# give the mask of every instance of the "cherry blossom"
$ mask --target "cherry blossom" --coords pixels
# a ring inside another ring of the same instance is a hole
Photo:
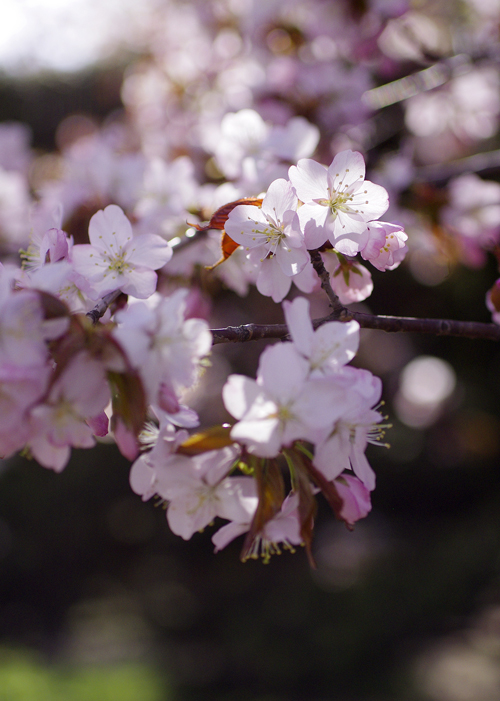
[[[203,529],[218,516],[233,521],[238,521],[245,517],[247,512],[244,505],[245,493],[244,485],[254,484],[250,477],[230,477],[226,476],[238,455],[237,447],[228,447],[222,450],[210,451],[193,457],[186,469],[175,469],[169,477],[168,487],[159,494],[169,500],[167,518],[171,530],[185,539],[189,539],[195,532]]]
[[[90,221],[89,230],[90,244],[75,245],[72,250],[72,259],[75,270],[87,279],[90,285],[89,295],[94,299],[118,289],[141,299],[148,298],[156,289],[157,275],[153,272],[167,263],[172,255],[172,248],[157,234],[145,234],[134,237],[131,225],[122,210],[117,205],[110,205],[95,214]]]
[[[30,427],[28,419],[28,410],[39,402],[46,390],[50,375],[50,368],[46,365],[23,366],[6,363],[0,363],[0,456],[4,458],[9,456],[23,447],[30,436]]]
[[[341,303],[346,305],[362,301],[368,298],[371,294],[373,290],[373,283],[370,271],[356,260],[349,259],[327,251],[322,254],[326,270],[330,273],[330,282],[333,290],[337,295]]]
[[[64,148],[60,165],[63,175],[62,179],[44,183],[41,188],[42,202],[46,205],[61,206],[66,218],[83,206],[87,206],[90,202],[96,209],[100,205],[113,202],[124,208],[129,208],[136,201],[140,187],[146,161],[141,153],[127,151],[124,143],[130,138],[126,127],[114,124],[76,139]]]
[[[333,322],[324,324],[314,331],[309,315],[309,302],[304,298],[299,297],[292,302],[284,301],[283,306],[285,317],[291,337],[296,348],[309,362],[311,377],[333,374],[354,358],[359,346],[359,324],[354,321],[345,323]]]
[[[500,186],[498,182],[484,180],[471,172],[451,180],[448,186],[449,204],[441,209],[441,221],[457,240],[461,248],[461,257],[464,263],[472,267],[481,267],[486,261],[485,251],[493,249],[500,240]]]
[[[410,269],[416,272],[420,253],[427,270],[435,261],[445,272],[459,261],[477,267],[499,253],[500,185],[474,174],[498,165],[495,151],[473,156],[472,142],[497,137],[499,72],[491,60],[498,37],[498,12],[468,3],[467,24],[461,19],[463,54],[453,56],[441,11],[408,10],[407,3],[366,2],[358,13],[349,12],[348,3],[223,1],[215,3],[166,2],[167,12],[156,16],[149,43],[127,69],[121,92],[126,111],[105,118],[102,128],[87,118],[71,117],[57,129],[58,154],[38,154],[29,147],[29,132],[23,125],[0,125],[0,245],[9,262],[0,267],[0,456],[22,450],[48,468],[61,472],[74,448],[91,448],[105,434],[131,462],[130,486],[144,501],[155,496],[163,503],[171,530],[186,540],[218,518],[227,521],[212,537],[216,551],[246,532],[243,559],[304,545],[310,558],[316,496],[322,491],[337,517],[350,527],[369,512],[376,478],[365,453],[369,443],[381,445],[386,422],[380,411],[381,381],[366,370],[349,365],[359,349],[359,326],[328,297],[341,321],[312,324],[309,301],[302,297],[282,304],[290,339],[263,350],[255,379],[231,373],[221,393],[233,425],[199,428],[200,418],[188,401],[203,392],[213,338],[206,318],[219,317],[216,301],[229,299],[226,312],[240,306],[251,285],[278,304],[296,286],[324,316],[328,314],[310,252],[318,249],[342,306],[367,299],[375,285],[365,260],[379,271],[394,271],[413,245]],[[386,133],[380,108],[400,101],[409,131]],[[379,221],[390,205],[386,189],[366,179],[363,153],[391,194],[390,219],[407,225]],[[497,279],[485,297],[495,323],[500,323],[500,283]],[[204,270],[221,258],[221,232],[236,242],[238,249],[212,271]],[[403,55],[426,66],[405,68],[398,62]],[[428,69],[429,49],[444,57]],[[196,231],[197,223],[209,219],[216,229]],[[242,314],[237,321],[253,333],[252,320]],[[247,195],[262,206],[234,203]],[[265,330],[268,339],[284,330]],[[88,220],[89,243],[83,243]]]
[[[188,291],[180,289],[169,297],[156,296],[148,306],[143,302],[137,302],[116,315],[118,326],[114,331],[114,336],[126,352],[131,362],[140,371],[150,403],[157,404],[164,410],[169,411],[173,408],[171,391],[178,392],[192,385],[196,379],[199,368],[200,359],[207,355],[210,349],[212,338],[206,322],[200,319],[185,319],[186,303]]]
[[[206,126],[202,127],[202,139],[206,149],[214,154],[217,165],[226,177],[233,179],[238,178],[242,184],[251,184],[255,188],[266,187],[275,179],[285,175],[286,167],[280,164],[284,161],[292,162],[312,154],[319,140],[319,129],[302,117],[294,117],[284,126],[273,126],[265,122],[255,110],[243,109],[235,113],[228,113],[222,118],[220,125]]]
[[[351,475],[344,473],[335,480],[335,485],[338,492],[343,501],[343,505],[341,510],[340,515],[349,526],[353,526],[358,520],[367,516],[372,507],[371,503],[370,492],[365,486],[362,481]]]
[[[408,250],[406,243],[408,237],[401,226],[384,222],[375,221],[370,223],[367,227],[368,235],[368,239],[364,247],[361,251],[361,256],[380,271],[393,270],[398,267],[401,262],[404,258]]]
[[[129,479],[132,490],[146,501],[163,490],[163,486],[168,485],[168,476],[171,462],[187,470],[190,463],[187,457],[176,454],[177,447],[189,436],[185,430],[177,431],[171,423],[165,422],[155,433],[152,450],[142,453],[134,462],[131,468]]]
[[[297,353],[291,343],[267,348],[261,356],[256,381],[240,375],[231,375],[223,389],[223,400],[228,411],[239,421],[232,427],[231,438],[247,446],[249,452],[262,457],[273,457],[277,455],[281,447],[289,445],[298,438],[308,439],[318,427],[328,427],[342,414],[343,389],[317,379],[309,379],[309,363]]]
[[[70,364],[51,387],[46,401],[34,407],[30,412],[31,434],[28,442],[31,452],[42,465],[59,472],[64,468],[69,458],[71,446],[85,448],[92,447],[95,443],[92,430],[84,419],[99,416],[110,399],[109,387],[105,379],[105,369],[100,363],[81,352]]]
[[[169,240],[180,231],[184,232],[188,208],[195,202],[198,187],[195,179],[194,164],[190,158],[184,156],[169,162],[159,158],[152,159],[146,166],[141,190],[134,209],[134,214],[138,221],[136,227],[136,233],[147,233],[154,231],[161,233]]]
[[[323,438],[316,441],[314,463],[329,481],[339,476],[346,469],[352,469],[356,475],[371,492],[375,487],[375,475],[365,455],[366,446],[368,442],[381,445],[385,425],[380,424],[384,417],[373,406],[379,403],[381,392],[381,382],[368,371],[350,367],[344,369],[342,375],[337,376],[337,381],[344,382],[350,388],[346,394],[341,417],[335,424],[333,431],[323,434]]]
[[[301,159],[296,166],[292,166],[289,171],[289,178],[303,204],[298,213],[308,249],[316,249],[329,240],[337,250],[346,255],[354,255],[364,247],[366,236],[367,222],[381,216],[388,209],[388,196],[384,188],[365,180],[365,166],[362,154],[348,150],[337,154],[328,168],[310,159]]]
[[[292,491],[285,499],[279,512],[265,524],[261,532],[257,535],[249,553],[245,555],[246,559],[261,557],[266,563],[272,554],[276,554],[281,552],[280,546],[294,552],[294,547],[303,543],[298,515],[298,494]],[[215,546],[215,552],[219,552],[237,537],[249,530],[252,518],[257,507],[258,498],[250,495],[244,498],[244,503],[248,511],[248,518],[241,522],[233,521],[221,527],[212,537],[212,541]]]
[[[297,213],[297,198],[291,184],[281,178],[271,184],[260,208],[248,205],[239,205],[232,210],[225,226],[226,233],[237,243],[241,244],[249,253],[250,260],[256,264],[261,263],[267,258],[271,259],[274,268],[276,264],[286,276],[293,276],[300,272],[309,260],[300,228]],[[267,278],[272,271],[267,271]]]

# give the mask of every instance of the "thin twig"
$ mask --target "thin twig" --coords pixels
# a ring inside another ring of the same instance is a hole
[[[419,167],[415,169],[415,182],[438,182],[447,180],[465,173],[474,172],[480,172],[485,170],[498,169],[500,166],[500,150],[491,150],[493,151],[483,152],[445,163],[441,163],[424,166]]]
[[[247,324],[239,326],[231,326],[219,329],[212,329],[211,331],[213,338],[213,345],[231,342],[235,343],[274,338],[279,339],[285,337],[288,333],[288,327],[284,324],[265,325],[253,324]]]
[[[109,307],[118,297],[121,294],[121,290],[116,290],[109,293],[102,298],[91,311],[89,311],[86,315],[91,319],[94,326],[105,313]]]
[[[373,110],[378,110],[393,104],[401,102],[421,93],[426,92],[447,83],[456,76],[468,72],[473,69],[474,65],[489,65],[496,63],[496,55],[479,54],[474,56],[469,53],[458,53],[408,75],[369,90],[362,95],[362,101]]]
[[[338,318],[346,309],[341,303],[338,297],[332,289],[330,281],[330,276],[325,267],[319,250],[311,250],[309,253],[312,264],[320,280],[322,289],[325,291],[329,300],[333,318]]]

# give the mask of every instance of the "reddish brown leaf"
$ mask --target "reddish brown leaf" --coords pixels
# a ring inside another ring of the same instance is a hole
[[[341,512],[344,503],[335,486],[334,482],[329,482],[319,470],[317,470],[311,462],[307,460],[305,462],[307,470],[313,482],[318,486],[333,510],[336,518],[345,522],[345,519],[341,517]],[[345,524],[350,528],[349,524]]]
[[[299,497],[299,505],[298,509],[300,522],[300,533],[304,542],[309,562],[312,568],[316,568],[316,564],[312,555],[311,547],[312,543],[314,523],[314,519],[317,511],[317,505],[307,471],[302,460],[302,455],[295,463],[296,486]]]
[[[212,229],[222,230],[221,245],[221,258],[214,264],[206,267],[207,270],[212,270],[229,258],[239,245],[230,238],[223,229],[231,211],[237,206],[242,204],[260,207],[263,200],[260,198],[243,198],[227,204],[219,208],[212,216],[208,224],[202,226],[195,224],[189,224],[199,231],[206,231]]]
[[[258,504],[243,546],[241,557],[243,561],[256,554],[255,544],[259,539],[266,524],[280,511],[285,495],[283,479],[280,468],[276,460],[272,459],[256,459],[254,475],[257,483]]]
[[[187,455],[193,455],[212,450],[220,449],[233,444],[234,442],[230,437],[231,426],[216,426],[192,435],[180,445],[177,452]]]
[[[112,396],[112,406],[113,410],[112,427],[113,429],[118,417],[122,421],[125,427],[133,433],[137,437],[142,430],[146,419],[147,406],[143,386],[138,373],[134,371],[122,372],[124,373],[112,372],[108,372],[108,380],[110,385]]]
[[[195,224],[189,224],[191,226],[199,231],[205,231],[213,229],[223,230],[230,213],[236,206],[243,204],[261,207],[263,199],[259,198],[250,198],[242,198],[224,205],[218,209],[216,211],[212,216],[208,224],[202,226]]]

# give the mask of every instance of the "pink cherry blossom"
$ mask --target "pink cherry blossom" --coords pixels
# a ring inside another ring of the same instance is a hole
[[[154,234],[146,234],[134,237],[131,225],[122,210],[117,205],[110,205],[95,214],[90,221],[89,228],[90,244],[75,245],[72,250],[72,260],[76,271],[87,279],[91,286],[89,294],[94,300],[117,289],[141,299],[148,298],[156,289],[157,276],[154,271],[167,263],[173,254],[169,244],[159,236]]]
[[[298,511],[299,501],[297,492],[291,492],[284,500],[280,510],[273,518],[266,523],[261,532],[257,534],[247,558],[256,558],[260,555],[266,563],[272,554],[276,554],[281,552],[280,546],[293,551],[295,546],[302,544],[303,540],[300,531],[300,524]],[[233,521],[221,527],[212,537],[212,541],[215,546],[215,552],[218,552],[240,535],[248,531],[258,502],[257,496],[249,495],[244,497],[243,501],[248,511],[246,520],[239,522]]]
[[[83,448],[95,446],[93,430],[84,419],[91,417],[96,417],[110,401],[110,392],[106,381],[104,367],[86,354],[82,352],[73,360],[51,387],[46,401],[34,407],[30,412],[31,434],[28,444],[35,458],[44,466],[61,472],[69,459],[71,446]]]
[[[176,431],[172,424],[166,422],[161,425],[160,429],[156,429],[154,433],[154,442],[152,450],[143,453],[136,459],[131,468],[129,479],[132,490],[146,501],[156,494],[164,493],[169,483],[169,475],[173,465],[180,465],[181,469],[189,470],[189,457],[175,454],[178,447],[188,436],[186,430]]]
[[[365,180],[365,166],[362,154],[348,150],[337,154],[328,168],[310,159],[301,159],[296,166],[292,166],[289,171],[289,177],[297,193],[298,198],[304,203],[298,210],[301,226],[304,233],[307,249],[316,249],[329,240],[335,248],[345,255],[355,255],[363,246],[365,242],[363,236],[366,232],[367,222],[381,216],[388,209],[388,195],[384,188]]]
[[[188,291],[180,288],[169,297],[156,296],[149,305],[139,301],[116,315],[118,325],[113,334],[126,352],[133,366],[139,370],[150,402],[161,407],[164,399],[168,402],[163,408],[167,410],[172,408],[172,397],[168,398],[165,392],[167,386],[177,392],[192,385],[198,374],[201,358],[207,355],[211,347],[212,337],[206,322],[200,319],[185,319],[184,315]]]
[[[339,476],[346,469],[352,469],[356,475],[371,492],[375,487],[375,475],[364,453],[368,443],[381,445],[380,440],[383,435],[382,415],[372,407],[380,401],[381,382],[368,371],[346,366],[341,374],[336,375],[336,381],[348,388],[343,406],[342,415],[331,432],[323,434],[323,438],[315,441],[316,445],[313,463],[329,481]]]
[[[240,375],[231,375],[223,389],[223,400],[228,411],[239,421],[232,428],[231,437],[236,441],[246,445],[249,451],[261,457],[275,457],[281,448],[300,438],[307,440],[320,427],[330,426],[342,414],[343,389],[318,379],[309,379],[309,363],[299,355],[292,344],[282,344],[265,349],[260,359],[257,381]]]
[[[7,457],[24,446],[30,435],[28,412],[30,408],[40,401],[46,389],[50,374],[50,368],[45,365],[18,366],[7,363],[0,363],[0,456],[3,458]]]
[[[398,267],[408,251],[406,243],[408,237],[401,226],[385,222],[374,221],[369,223],[367,227],[368,235],[368,239],[364,247],[361,251],[361,256],[380,271],[393,270]]]
[[[228,178],[238,178],[242,185],[253,185],[253,189],[267,187],[274,179],[286,174],[286,166],[282,165],[283,161],[292,162],[312,154],[319,141],[319,129],[302,117],[293,117],[283,126],[273,126],[264,121],[254,109],[243,109],[235,113],[227,113],[222,119],[220,125],[202,126],[202,140],[206,149],[214,154],[217,165]]]
[[[260,208],[249,205],[239,205],[232,210],[225,226],[226,233],[236,242],[240,244],[248,251],[250,260],[257,264],[267,258],[276,259],[276,263],[286,276],[293,276],[301,271],[309,259],[300,228],[297,213],[298,199],[290,183],[282,179],[278,179],[271,184]]]
[[[284,301],[283,306],[286,321],[293,343],[297,349],[310,363],[311,377],[333,374],[354,358],[359,346],[359,324],[354,321],[345,323],[337,322],[332,322],[324,324],[314,331],[309,314],[309,302],[305,298],[299,297],[290,302]]]
[[[331,253],[327,251],[322,254],[323,259],[326,270],[330,273],[330,282],[333,290],[337,295],[341,303],[346,305],[362,301],[368,298],[371,294],[373,290],[373,283],[370,271],[356,260],[352,260],[344,258],[339,260],[339,258],[335,253]]]
[[[248,489],[244,489],[243,485],[255,485],[251,477],[227,477],[228,473],[238,455],[237,447],[228,447],[220,450],[211,451],[194,456],[186,469],[177,469],[172,472],[168,487],[161,496],[165,495],[169,502],[167,513],[168,522],[172,531],[187,540],[197,531],[201,530],[211,523],[217,516],[233,521],[241,521],[247,514],[244,503]]]
[[[370,492],[360,480],[353,476],[344,473],[335,480],[335,486],[339,494],[343,501],[343,505],[339,515],[349,526],[353,526],[355,522],[366,516],[372,510]]]
[[[93,417],[87,417],[86,422],[92,430],[93,434],[98,437],[103,437],[108,434],[109,424],[109,420],[107,414],[103,411]]]

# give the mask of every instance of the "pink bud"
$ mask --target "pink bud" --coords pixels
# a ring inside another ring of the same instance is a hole
[[[345,521],[348,526],[352,526],[358,520],[367,516],[371,509],[371,505],[370,492],[358,478],[344,474],[335,480],[335,485],[338,492],[343,501],[343,506],[338,516]]]
[[[63,230],[52,228],[47,231],[43,236],[40,248],[41,259],[45,262],[56,262],[68,257],[69,252],[67,235]]]
[[[109,420],[105,412],[103,410],[101,413],[94,417],[87,418],[86,421],[87,425],[91,428],[95,436],[102,437],[106,436],[108,432]]]
[[[129,460],[133,461],[139,453],[139,445],[135,435],[131,430],[127,428],[120,418],[116,418],[114,425],[114,437],[121,454]]]
[[[158,400],[160,408],[170,414],[177,414],[180,410],[180,405],[176,394],[172,386],[169,383],[161,382],[158,393]]]

